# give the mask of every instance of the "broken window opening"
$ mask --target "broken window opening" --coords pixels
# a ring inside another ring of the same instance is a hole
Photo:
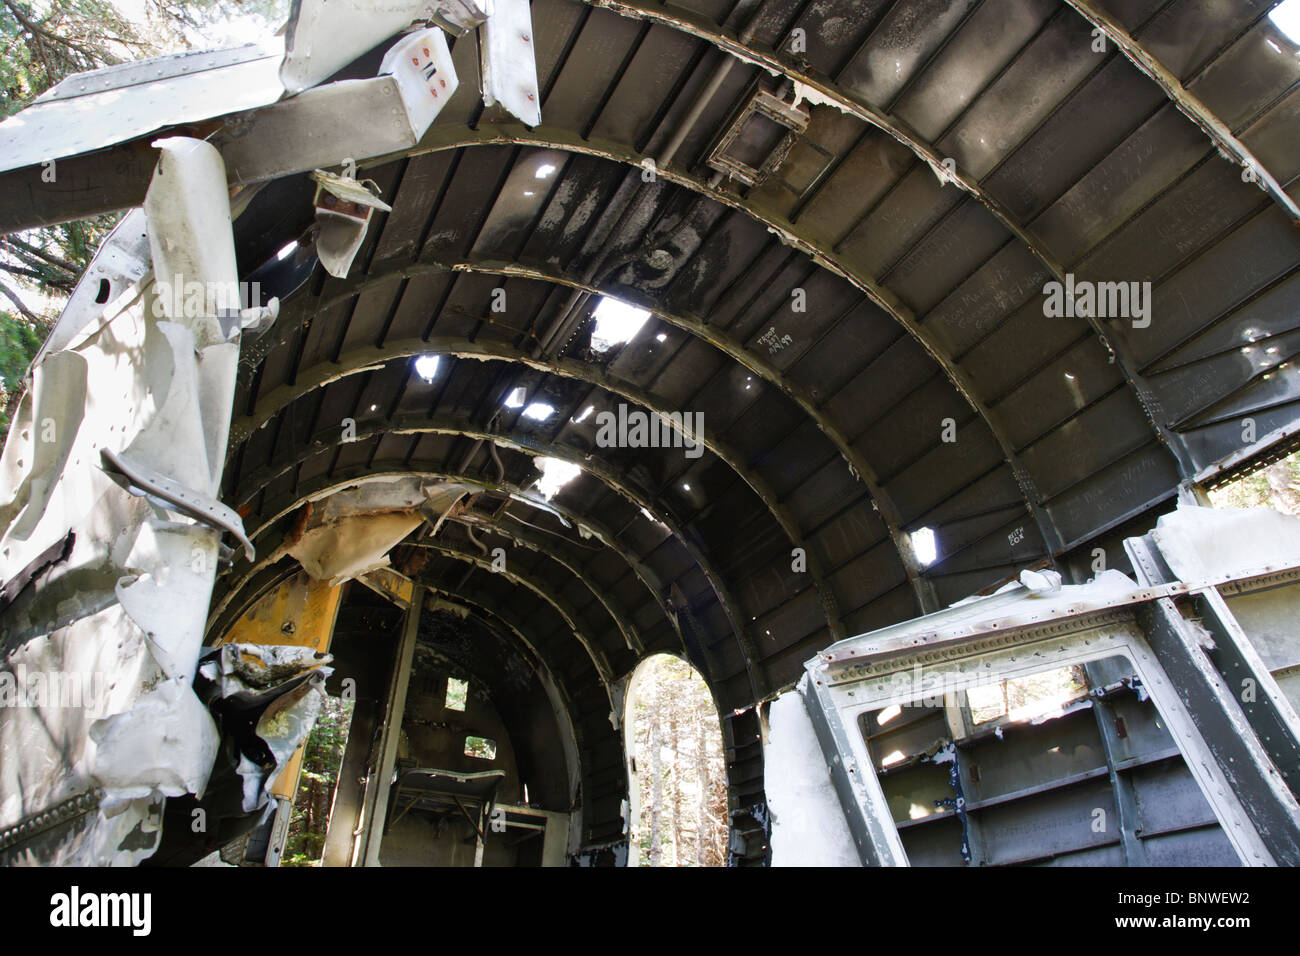
[[[1287,515],[1300,515],[1300,449],[1280,460],[1257,468],[1208,492],[1209,499],[1215,508],[1236,508],[1267,507]],[[1300,7],[1296,18],[1300,21]]]
[[[303,759],[284,849],[279,866],[320,866],[323,854],[340,772],[350,732],[355,702],[350,698],[326,697],[319,716],[304,745]]]
[[[896,680],[922,680],[907,699],[859,714],[857,724],[892,819],[911,865],[1003,866],[1012,865],[1185,865],[1205,854],[1223,866],[1238,862],[1218,820],[1127,657],[1115,656],[972,686],[954,670],[893,675]]]
[[[705,680],[688,662],[667,654],[656,654],[641,662],[628,685],[625,731],[629,771],[629,866],[725,866],[728,811],[721,721]]]
[[[544,456],[534,459],[534,463],[542,475],[536,485],[537,491],[545,500],[549,501],[564,487],[581,473],[581,469],[579,465],[559,459]]]
[[[1283,0],[1269,12],[1268,18],[1288,40],[1300,46],[1300,0]]]
[[[644,506],[640,506],[640,514],[648,520],[662,527],[666,527],[661,521]]]
[[[528,405],[522,413],[523,416],[536,421],[544,421],[551,417],[555,411],[554,406],[543,402],[533,402]]]
[[[978,726],[1004,717],[1008,722],[1030,720],[1055,713],[1062,713],[1068,704],[1087,695],[1089,688],[1083,665],[1073,665],[1023,677],[969,688],[965,692],[972,725]]]
[[[650,317],[649,311],[607,296],[601,298],[593,314],[595,325],[592,335],[591,348],[597,352],[605,352],[614,347],[631,341]]]
[[[417,357],[413,364],[416,374],[426,383],[432,382],[436,375],[440,364],[440,356],[435,354],[425,354]]]
[[[924,527],[911,532],[911,542],[916,559],[921,566],[930,566],[937,558],[937,540],[933,529]]]
[[[448,677],[445,699],[445,707],[450,710],[463,712],[466,710],[469,686],[468,681]]]
[[[494,740],[472,735],[465,737],[464,755],[489,760],[495,760],[497,753],[497,746]]]

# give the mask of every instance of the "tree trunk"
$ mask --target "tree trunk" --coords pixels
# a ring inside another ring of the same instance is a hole
[[[660,716],[661,716],[661,691],[658,675],[652,670],[648,682],[653,689],[648,713],[651,784],[651,797],[649,802],[650,822],[650,836],[649,865],[658,866],[661,862],[660,842],[661,838],[661,804],[663,792],[662,739]]]
[[[698,773],[697,827],[696,856],[697,866],[709,866],[708,851],[712,838],[712,829],[709,819],[708,807],[711,796],[713,782],[710,773],[712,763],[708,749],[708,697],[699,695],[695,709],[695,721]]]
[[[683,835],[681,811],[681,786],[682,778],[680,760],[678,711],[680,695],[674,692],[674,685],[678,682],[670,680],[666,682],[668,723],[668,741],[672,751],[670,790],[672,798],[672,825],[671,830],[674,867],[680,865],[680,848]]]

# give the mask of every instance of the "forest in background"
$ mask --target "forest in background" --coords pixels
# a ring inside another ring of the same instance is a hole
[[[111,0],[0,0],[0,120],[17,112],[71,74],[133,60],[271,36],[287,16],[288,0]],[[121,217],[115,213],[0,237],[0,446],[5,439],[30,364],[102,239]]]
[[[634,744],[635,773],[632,785],[638,789],[639,813],[631,824],[629,838],[638,850],[636,863],[643,866],[725,866],[728,811],[724,755],[719,716],[704,679],[687,663],[669,655],[654,655],[641,666],[630,711]]]

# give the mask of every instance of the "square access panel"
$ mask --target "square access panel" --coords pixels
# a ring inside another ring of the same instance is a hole
[[[809,125],[810,113],[789,103],[772,93],[759,89],[745,104],[711,150],[706,161],[710,167],[749,186],[759,185],[782,165],[798,137]]]

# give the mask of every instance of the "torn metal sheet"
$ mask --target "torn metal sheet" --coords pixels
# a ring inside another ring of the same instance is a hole
[[[238,757],[235,770],[242,779],[242,810],[249,814],[273,802],[271,791],[279,772],[306,738],[319,713],[324,699],[324,683],[333,669],[325,666],[332,657],[318,654],[314,648],[289,645],[226,644],[206,655],[199,667],[200,692],[217,718],[224,737],[229,738]]]
[[[1259,575],[1300,566],[1300,517],[1282,514],[1270,508],[1212,508],[1181,506],[1173,512],[1161,516],[1151,534],[1174,575],[1186,582],[1218,583],[1226,579]]]
[[[286,553],[297,559],[312,578],[337,583],[387,566],[389,551],[425,522],[434,523],[451,504],[472,488],[454,483],[424,483],[416,479],[402,479],[394,482],[366,483],[304,506],[305,514],[300,533],[267,559],[271,563]]]
[[[385,62],[384,78],[330,84],[299,100],[302,95],[380,43],[445,11],[449,25],[476,23],[477,5],[460,2],[350,3],[310,0],[289,19],[287,54],[278,38],[229,50],[186,53],[130,63],[74,75],[0,126],[0,172],[29,168],[39,170],[42,182],[59,182],[57,162],[130,142],[169,128],[209,121],[209,129],[221,129],[220,148],[232,147],[228,164],[236,181],[252,182],[283,172],[274,144],[291,143],[303,162],[295,171],[336,164],[349,157],[359,160],[415,145],[458,85],[443,31],[436,28],[420,31],[416,63],[407,54]],[[367,117],[364,125],[339,124],[340,116]],[[275,126],[275,135],[257,136],[269,126]],[[320,143],[319,149],[306,149],[304,140]],[[278,105],[268,116],[259,111]],[[133,196],[121,206],[139,201]]]
[[[0,612],[3,612],[26,587],[53,566],[66,561],[75,543],[75,532],[70,531],[63,540],[52,545],[3,585],[0,589]]]
[[[0,462],[6,496],[0,503],[0,578],[7,579],[74,532],[67,558],[31,582],[0,615],[3,658],[0,669],[21,699],[0,711],[0,828],[13,827],[94,791],[96,807],[12,850],[27,861],[91,865],[139,862],[157,847],[160,799],[204,788],[216,750],[217,728],[191,689],[218,557],[219,532],[169,505],[161,507],[122,489],[101,467],[101,450],[125,458],[206,500],[216,496],[222,470],[238,351],[207,304],[211,290],[237,288],[226,175],[218,152],[202,141],[174,137],[157,143],[161,156],[142,217],[129,218],[106,249],[112,275],[128,280],[104,293],[93,265],[59,324],[60,337],[38,362]],[[149,259],[135,230],[146,224]],[[163,282],[185,292],[167,294]]]
[[[226,698],[241,693],[262,693],[291,678],[327,662],[330,655],[320,655],[313,647],[296,645],[232,644],[221,644],[220,652],[212,651],[206,652],[198,671],[204,679],[214,684],[219,697]]]
[[[346,278],[352,262],[363,241],[374,210],[391,211],[391,207],[377,198],[378,187],[370,181],[361,184],[349,176],[333,174],[322,170],[316,170],[310,176],[318,184],[314,201],[316,211],[316,229],[315,248],[322,265],[331,276]]]
[[[296,558],[311,577],[317,580],[342,581],[388,565],[388,552],[424,522],[423,516],[417,511],[386,513],[368,516],[353,516],[308,530],[298,541],[285,548],[284,552]]]
[[[33,367],[39,365],[47,355],[71,348],[80,343],[81,332],[92,336],[112,315],[128,307],[129,303],[139,292],[139,285],[151,268],[146,220],[143,209],[134,209],[127,213],[105,239],[81,278],[33,362]]]
[[[526,0],[494,0],[491,14],[480,30],[481,69],[484,101],[489,106],[499,104],[529,127],[541,124],[541,110],[530,2]]]
[[[190,689],[190,682],[182,677],[169,679],[141,695],[129,711],[103,719],[91,727],[91,737],[96,746],[96,779],[106,792],[100,808],[108,816],[131,802],[155,794],[174,797],[189,792],[201,795],[217,752],[218,740],[210,714]]]
[[[380,74],[393,76],[397,83],[414,135],[419,140],[459,87],[458,78],[444,32],[436,28],[429,28],[412,34],[398,41],[385,55],[381,63]]]
[[[446,5],[428,0],[294,0],[286,30],[285,52],[279,76],[286,90],[295,93],[317,85],[383,41],[401,32],[413,24],[426,22],[434,18],[435,9]],[[457,17],[464,14],[463,5],[457,4],[448,10]]]
[[[766,794],[772,822],[771,846],[773,866],[859,866],[850,834],[829,776],[815,732],[799,693],[786,693],[771,703],[768,717],[770,729],[763,752]]]
[[[480,25],[487,19],[492,0],[439,0],[435,5],[431,18],[445,30],[454,35],[459,36]]]
[[[40,813],[35,814],[0,832],[0,866],[135,866],[153,853],[162,823],[163,798],[136,801],[131,812],[107,816],[97,810],[103,793],[92,789]]]
[[[282,53],[273,38],[266,43],[222,51],[179,54],[73,75],[20,113],[0,124],[0,172],[41,164],[96,150],[176,125],[195,122],[276,102],[286,92],[278,77]]]

